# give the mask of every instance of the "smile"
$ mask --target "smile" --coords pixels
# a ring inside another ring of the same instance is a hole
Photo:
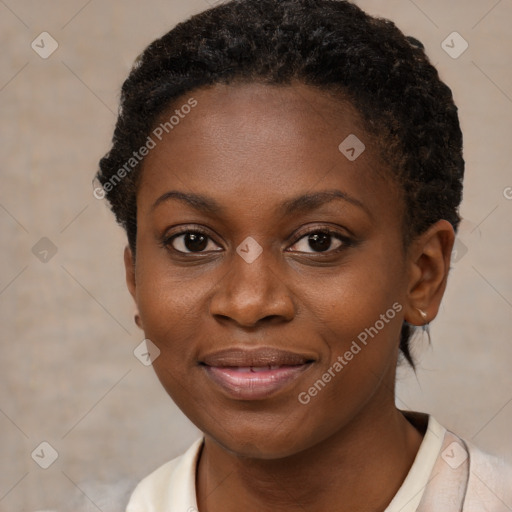
[[[199,362],[209,379],[231,397],[240,400],[261,400],[269,397],[284,389],[310,367],[314,360],[309,356],[267,347],[251,350],[243,349],[233,349],[217,352],[206,356]]]

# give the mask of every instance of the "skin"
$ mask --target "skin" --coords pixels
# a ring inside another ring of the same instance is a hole
[[[400,328],[404,320],[419,326],[435,318],[446,284],[454,235],[451,225],[442,219],[404,249],[401,229],[404,212],[402,192],[384,171],[371,141],[352,106],[302,84],[283,87],[248,84],[203,88],[191,94],[199,103],[145,158],[138,194],[136,257],[125,248],[126,281],[138,308],[140,325],[162,354],[152,363],[159,380],[178,406],[206,435],[199,462],[196,483],[199,511],[379,511],[385,508],[402,485],[424,436],[395,408],[394,391]],[[266,399],[249,401],[231,398],[210,380],[198,362],[206,353],[235,346],[250,347],[270,346],[309,355],[315,362],[293,382]],[[298,393],[308,390],[365,329],[373,325],[396,302],[403,308],[308,404],[298,403]],[[308,193],[336,189],[361,203],[362,207],[342,199],[324,203],[315,209],[283,215],[278,206],[285,200]],[[217,201],[224,210],[216,213],[201,212],[181,201],[172,198],[153,207],[158,198],[170,190],[199,193]],[[206,229],[208,236],[203,253],[189,252],[183,235],[171,242],[168,237],[184,227]],[[326,253],[308,243],[308,234],[327,227],[353,242],[340,242],[334,235]],[[367,149],[352,163],[337,148],[351,132],[364,142]],[[250,235],[263,248],[260,257],[248,264],[235,250]],[[428,313],[424,320],[417,307]]]

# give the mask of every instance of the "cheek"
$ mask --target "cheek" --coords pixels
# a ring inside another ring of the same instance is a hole
[[[195,335],[198,328],[198,318],[197,311],[199,298],[187,293],[182,293],[180,288],[174,287],[167,289],[160,289],[156,286],[151,286],[141,288],[138,295],[138,305],[146,336],[156,344],[162,352],[171,349],[176,353],[180,353],[192,345],[186,341]]]
[[[157,267],[153,266],[149,268],[141,268],[140,277],[137,290],[137,300],[146,338],[150,339],[160,350],[160,354],[153,362],[153,368],[160,382],[169,395],[181,408],[186,410],[185,404],[193,405],[197,398],[190,390],[189,379],[195,369],[197,352],[196,351],[197,341],[201,335],[201,330],[197,312],[200,299],[194,287],[187,286],[167,277],[164,271],[159,276]]]
[[[403,269],[398,259],[386,258],[384,253],[376,250],[370,257],[362,256],[330,279],[325,281],[320,291],[316,291],[309,299],[310,325],[319,333],[325,344],[324,356],[318,378],[329,381],[317,397],[310,397],[314,407],[325,411],[334,410],[342,403],[350,409],[349,403],[354,405],[365,402],[374,392],[383,376],[394,371],[403,319],[404,289]]]
[[[200,286],[197,280],[183,279],[163,262],[161,257],[152,257],[146,253],[137,263],[136,278],[137,285],[136,298],[139,311],[146,336],[151,339],[163,353],[171,347],[175,353],[179,353],[187,347],[186,338],[193,335],[198,323],[197,312],[200,302]]]
[[[339,334],[338,339],[344,341],[343,346],[349,341],[358,339],[363,343],[369,337],[378,337],[384,339],[394,340],[401,329],[403,305],[402,295],[397,288],[394,293],[387,289],[379,289],[363,283],[359,282],[352,288],[345,288],[342,292],[337,294],[329,304],[331,305],[328,318],[319,319],[319,325],[325,325],[332,334]]]
[[[309,289],[308,306],[312,321],[325,332],[329,339],[334,339],[338,349],[342,349],[347,343],[359,337],[363,340],[369,329],[373,334],[376,328],[383,337],[395,340],[400,331],[403,315],[402,311],[406,290],[402,264],[376,251],[368,255],[364,254],[356,258],[338,272],[322,282],[321,286],[313,286],[313,283],[305,283],[304,290]]]
[[[317,297],[316,309],[311,309],[313,321],[309,321],[313,331],[323,339],[324,345],[323,357],[320,366],[300,391],[299,403],[302,428],[327,436],[335,426],[346,423],[384,386],[382,397],[386,395],[386,385],[391,390],[398,352],[398,343],[403,317],[403,307],[401,299],[399,282],[392,278],[392,274],[383,275],[378,279],[355,271],[331,280]]]

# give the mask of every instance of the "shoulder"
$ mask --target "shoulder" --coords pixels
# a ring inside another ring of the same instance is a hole
[[[161,510],[192,510],[196,506],[195,489],[195,475],[197,462],[203,443],[203,437],[193,443],[185,453],[164,464],[140,481],[131,496],[125,512],[157,512]]]
[[[465,506],[464,510],[472,511],[477,510],[497,512],[510,512],[512,509],[512,465],[502,458],[486,453],[468,441],[463,441],[466,445],[469,457],[469,474]]]
[[[439,424],[430,414],[428,426],[421,449],[425,447],[422,453],[418,452],[418,460],[424,468],[426,459],[423,452],[427,452],[435,458],[435,462],[430,469],[419,507],[410,509],[419,512],[443,511],[450,512],[458,511],[465,512],[512,512],[512,465],[504,459],[484,452],[471,442],[466,440]],[[417,487],[423,482],[417,481]]]

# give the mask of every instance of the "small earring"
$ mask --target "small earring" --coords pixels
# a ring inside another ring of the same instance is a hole
[[[419,312],[423,320],[426,320],[427,316],[427,313],[421,309],[420,308],[416,308]]]

